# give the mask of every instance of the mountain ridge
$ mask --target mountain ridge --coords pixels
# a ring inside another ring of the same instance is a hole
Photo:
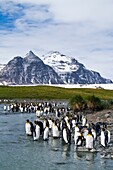
[[[68,84],[68,83],[75,84],[93,84],[108,83],[112,83],[112,81],[108,79],[102,77],[98,72],[91,70],[86,69],[86,67],[81,63],[73,57],[69,57],[56,51],[54,52],[47,53],[47,54],[42,56],[42,58],[45,64],[47,64],[48,63],[51,67],[55,69],[55,70],[58,74],[58,75],[62,77],[63,81]]]
[[[49,66],[43,63],[43,62],[40,58],[35,55],[32,54],[35,54],[30,52],[23,58],[19,56],[15,57],[10,61],[8,63],[0,72],[0,82],[7,82],[7,84],[20,84],[18,85],[26,84],[24,85],[31,84],[61,84],[59,83],[63,84],[63,82],[54,70]]]
[[[113,83],[110,79],[103,78],[98,72],[92,70],[88,70],[83,64],[78,62],[74,57],[70,57],[60,53],[61,52],[56,51],[52,51],[41,57],[36,56],[32,51],[29,51],[25,56],[24,58],[20,56],[15,57],[11,60],[1,69],[0,74],[0,82],[6,82],[6,84],[22,85],[26,85],[31,84],[31,85],[36,84],[104,84]]]

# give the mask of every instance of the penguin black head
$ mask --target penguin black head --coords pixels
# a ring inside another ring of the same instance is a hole
[[[29,119],[27,119],[26,122],[29,123]]]

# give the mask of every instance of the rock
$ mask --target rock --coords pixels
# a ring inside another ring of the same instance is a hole
[[[104,115],[106,116],[104,117],[109,118],[110,116],[110,114],[108,113]]]

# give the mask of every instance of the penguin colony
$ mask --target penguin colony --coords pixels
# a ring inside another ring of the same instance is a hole
[[[108,147],[110,143],[110,132],[107,128],[107,124],[105,123],[98,122],[94,124],[95,123],[88,123],[87,117],[83,114],[79,112],[80,113],[72,113],[71,111],[69,114],[65,108],[62,113],[62,109],[57,110],[54,116],[51,116],[48,114],[45,115],[47,116],[43,116],[43,113],[41,109],[38,109],[36,112],[37,119],[32,123],[29,119],[27,119],[25,125],[25,129],[26,135],[31,135],[33,138],[33,140],[37,140],[40,138],[42,138],[44,140],[49,140],[49,138],[50,136],[55,139],[60,139],[60,137],[65,144],[71,144],[73,141],[75,145],[77,149],[78,148],[82,147],[88,149],[89,151],[95,148],[97,144],[101,146],[103,148],[108,148]],[[49,109],[48,112],[49,113]]]
[[[76,147],[82,146],[80,147],[85,147],[90,150],[91,149],[95,148],[95,145],[97,141],[100,142],[100,143],[103,148],[107,148],[110,142],[110,132],[105,124],[101,125],[97,123],[98,124],[88,124],[87,121],[86,117],[83,116],[82,121],[80,122],[77,121],[77,116],[75,115],[71,120],[70,118],[67,114],[66,116],[59,119],[58,118],[52,119],[49,117],[45,117],[43,121],[38,118],[38,119],[33,122],[35,123],[30,122],[29,119],[27,119],[25,125],[25,129],[26,135],[32,136],[34,140],[39,140],[37,139],[41,138],[44,140],[49,140],[49,136],[54,137],[52,138],[57,139],[62,138],[63,142],[67,144],[71,144],[71,142],[74,142]],[[86,122],[84,125],[83,123],[85,118]]]
[[[4,111],[13,112],[17,112],[26,113],[35,112],[36,114],[37,119],[32,123],[29,119],[26,120],[25,125],[25,129],[26,135],[31,136],[35,141],[41,138],[45,141],[45,140],[49,140],[50,135],[52,138],[56,139],[60,139],[60,137],[65,144],[71,144],[73,141],[76,147],[76,148],[83,147],[89,150],[89,151],[95,148],[97,144],[98,143],[101,147],[106,148],[109,146],[110,142],[110,132],[107,128],[107,124],[99,122],[95,123],[97,124],[92,123],[88,123],[87,119],[85,115],[81,113],[72,113],[71,109],[63,105],[59,107],[57,103],[53,102],[54,103],[46,102],[39,102],[35,103],[27,103],[29,104],[23,103],[15,103],[8,105],[4,105]]]

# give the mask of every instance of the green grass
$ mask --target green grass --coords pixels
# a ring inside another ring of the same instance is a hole
[[[113,90],[95,89],[76,88],[70,88],[72,89],[58,87],[46,86],[28,86],[30,87],[23,86],[19,87],[19,86],[14,87],[6,86],[0,86],[0,99],[40,99],[44,100],[45,99],[49,100],[54,99],[61,99],[59,100],[65,99],[69,99],[73,96],[78,94],[84,97],[85,98],[90,95],[94,95],[100,98],[101,99],[109,100],[113,100]]]

